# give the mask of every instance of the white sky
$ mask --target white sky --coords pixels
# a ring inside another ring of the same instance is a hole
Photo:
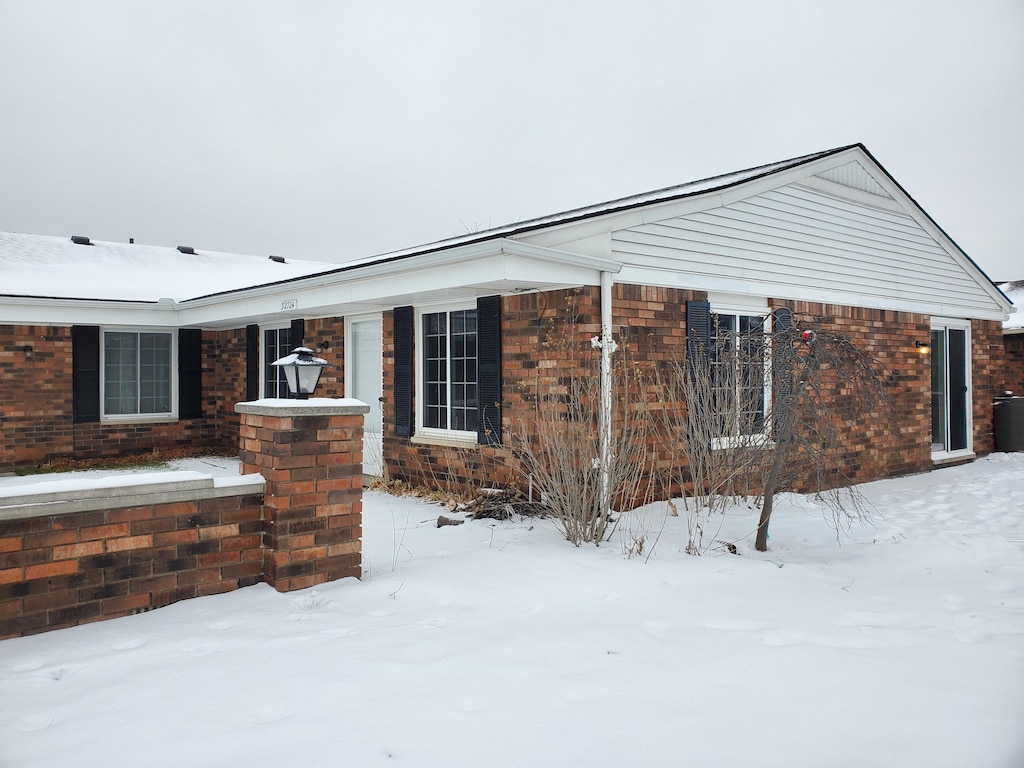
[[[1024,4],[1017,0],[859,0],[855,2],[728,0],[714,3],[497,0],[478,2],[185,2],[1,0],[0,16],[0,230],[112,240],[309,259],[348,260],[860,141],[995,281],[1024,277],[1019,234],[1024,170]]]

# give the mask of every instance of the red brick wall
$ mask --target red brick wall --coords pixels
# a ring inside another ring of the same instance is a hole
[[[237,445],[237,418],[230,409],[238,400],[244,400],[245,352],[244,331],[204,332],[203,406],[205,418],[163,423],[73,423],[71,330],[67,326],[0,326],[0,471],[17,467],[45,465],[67,459],[109,458],[188,448],[230,450]],[[32,347],[31,355],[25,353],[26,345]]]
[[[997,393],[1001,395],[1004,391],[1009,390],[1013,392],[1015,396],[1024,396],[1024,333],[1003,335],[1003,339],[1005,354],[1005,360],[1002,378],[1002,387]]]
[[[331,398],[344,397],[344,352],[345,330],[343,318],[321,318],[305,320],[305,346],[315,349],[323,349],[316,354],[329,363],[323,371],[314,396]]]
[[[974,394],[973,409],[973,429],[974,451],[979,454],[986,454],[994,451],[993,414],[993,399],[1003,393],[1006,373],[1003,342],[1002,323],[997,321],[987,321],[973,320],[971,329],[972,351],[972,382]]]
[[[503,297],[502,310],[503,358],[502,421],[505,447],[454,448],[416,443],[393,435],[393,383],[394,339],[391,313],[384,314],[384,436],[385,456],[390,476],[412,482],[445,487],[513,482],[509,447],[511,432],[517,429],[520,415],[528,411],[535,393],[564,391],[567,377],[593,372],[592,360],[598,353],[590,347],[590,338],[600,333],[599,290],[595,287]],[[847,471],[858,481],[930,469],[929,361],[917,352],[914,341],[929,339],[929,318],[923,315],[799,302],[774,301],[773,306],[790,306],[808,328],[842,333],[877,360],[881,370],[886,371],[895,424],[893,444],[886,444],[877,425],[849,424],[850,441],[846,451]],[[620,348],[616,357],[643,374],[659,362],[679,358],[685,338],[685,301],[706,297],[704,293],[651,286],[615,285],[613,325]],[[659,466],[671,458],[671,453],[663,446],[652,445]],[[976,371],[991,363],[976,352]],[[976,331],[978,345],[987,343],[982,332]],[[978,433],[985,432],[979,415]]]
[[[262,568],[261,494],[246,495],[0,521],[0,638],[30,634],[144,611],[188,598],[224,592],[259,582]]]
[[[806,302],[773,301],[774,306],[787,306],[793,311],[795,322],[820,334],[832,331],[841,334],[876,361],[879,371],[886,376],[886,393],[891,406],[869,416],[837,423],[840,430],[849,436],[845,453],[845,470],[852,479],[858,482],[927,470],[931,467],[930,442],[930,358],[917,352],[916,341],[929,341],[930,323],[928,315]]]
[[[209,420],[215,431],[213,439],[217,445],[227,449],[237,447],[239,418],[234,409],[234,405],[247,399],[246,365],[247,345],[245,328],[203,333],[204,359],[202,374],[204,416]]]
[[[0,326],[0,441],[0,470],[17,465],[45,463],[52,456],[72,455],[74,449],[75,433],[71,417],[72,394],[71,387],[71,349],[70,328],[46,326]],[[25,347],[32,349],[27,355]]]

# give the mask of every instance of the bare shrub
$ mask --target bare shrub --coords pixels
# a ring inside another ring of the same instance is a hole
[[[586,543],[598,544],[607,537],[614,507],[625,508],[646,497],[648,478],[647,432],[650,427],[641,400],[637,378],[620,351],[614,356],[610,379],[613,408],[604,441],[601,435],[601,354],[570,320],[564,332],[550,334],[545,344],[548,363],[539,365],[533,392],[526,396],[532,408],[521,418],[512,438],[512,452],[524,482],[540,494],[565,538],[576,546]]]
[[[688,533],[687,554],[699,554],[708,550],[712,542],[704,544],[704,533],[713,514],[722,512],[734,495],[746,495],[759,485],[764,445],[763,424],[765,420],[763,347],[765,336],[763,327],[741,334],[728,334],[727,339],[711,348],[700,344],[689,344],[685,354],[674,356],[654,370],[657,398],[651,405],[653,426],[659,444],[669,455],[668,467],[659,475],[672,515],[679,515],[679,507],[670,500],[674,492],[680,495]],[[716,330],[716,340],[726,336]]]

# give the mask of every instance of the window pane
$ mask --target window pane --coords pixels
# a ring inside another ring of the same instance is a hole
[[[290,328],[280,328],[264,330],[264,385],[263,396],[270,398],[287,398],[294,397],[289,390],[283,368],[271,365],[276,360],[287,355],[291,352],[290,337]]]
[[[475,431],[477,420],[477,364],[476,309],[427,314],[422,317],[423,339],[423,364],[424,380],[422,388],[424,403],[424,425],[433,428]]]
[[[172,411],[171,392],[172,366],[171,362],[172,336],[166,333],[104,332],[103,371],[104,376],[103,415],[164,414]]]
[[[104,336],[104,413],[108,415],[134,414],[138,412],[136,387],[137,375],[137,353],[138,335],[133,333],[119,332],[106,332]]]
[[[765,427],[766,383],[765,377],[767,348],[764,337],[764,316],[727,313],[712,313],[714,346],[711,364],[711,395],[718,434],[723,437],[762,433]]]
[[[139,413],[169,413],[171,409],[171,338],[169,334],[144,333],[139,335]]]

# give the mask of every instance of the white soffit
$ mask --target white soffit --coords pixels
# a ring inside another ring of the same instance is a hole
[[[177,305],[182,325],[226,325],[236,318],[263,317],[277,313],[282,317],[344,315],[355,305],[365,312],[369,308],[385,308],[429,295],[483,295],[488,292],[510,293],[552,286],[599,284],[601,271],[619,272],[621,262],[550,249],[504,239],[497,239],[420,256],[416,258],[368,265],[329,275],[191,300]]]
[[[888,198],[892,197],[858,161],[852,161],[836,167],[820,172],[816,176],[838,184],[872,194]]]

